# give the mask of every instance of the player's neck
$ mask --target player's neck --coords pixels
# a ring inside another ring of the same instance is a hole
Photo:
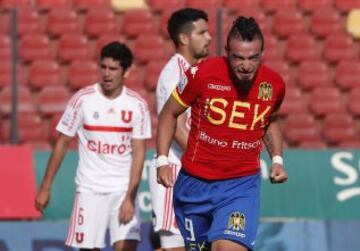
[[[116,98],[121,95],[123,88],[123,86],[120,86],[115,89],[113,90],[106,90],[102,88],[100,88],[100,89],[102,93],[106,98],[111,100]]]
[[[196,64],[198,61],[198,59],[193,56],[186,48],[181,48],[180,46],[177,50],[177,53],[183,56],[187,62],[191,65]]]

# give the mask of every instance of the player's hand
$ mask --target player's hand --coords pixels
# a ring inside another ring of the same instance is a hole
[[[38,193],[35,199],[35,207],[39,212],[43,213],[43,211],[47,206],[50,200],[50,190],[47,190],[41,189]]]
[[[121,224],[125,224],[129,223],[132,219],[134,215],[135,211],[135,207],[134,202],[129,196],[125,196],[125,197],[120,207],[119,212],[119,221]]]
[[[158,167],[157,170],[157,181],[160,185],[161,184],[167,188],[169,187],[173,187],[175,180],[174,174],[173,172],[173,168],[172,168],[168,165],[163,165],[165,166]]]
[[[270,182],[273,183],[283,183],[287,181],[288,177],[288,176],[283,166],[275,163],[276,164],[272,164],[271,169],[270,178]]]

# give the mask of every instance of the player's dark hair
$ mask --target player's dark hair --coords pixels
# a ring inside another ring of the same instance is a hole
[[[100,56],[101,60],[105,58],[111,58],[115,60],[115,61],[119,61],[124,71],[125,72],[132,64],[133,60],[133,56],[131,51],[125,44],[115,41],[105,45],[101,50]]]
[[[168,20],[167,29],[170,37],[174,43],[176,48],[177,47],[179,46],[179,34],[182,33],[190,34],[194,28],[194,25],[191,23],[200,20],[198,19],[203,19],[208,22],[208,17],[206,13],[204,11],[196,9],[190,8],[186,8],[175,11]]]
[[[265,49],[264,48],[264,40],[262,32],[254,18],[250,17],[239,16],[233,23],[232,27],[230,30],[228,34],[226,47],[228,50],[230,40],[234,38],[245,41],[252,41],[256,39],[260,39],[261,43],[261,50]]]

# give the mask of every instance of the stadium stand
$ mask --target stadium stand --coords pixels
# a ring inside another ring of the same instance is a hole
[[[54,60],[39,60],[35,61],[32,61],[34,62],[30,65],[29,74],[29,86],[33,89],[40,89],[43,87],[53,85],[60,85],[65,83],[64,80],[63,75],[61,71],[61,68],[58,62]]]
[[[315,127],[291,127],[293,128],[288,128],[284,131],[284,135],[287,142],[290,146],[297,146],[302,142],[321,142],[322,140],[319,129]]]
[[[135,90],[136,91],[143,97],[147,96],[147,92],[145,88],[144,89],[144,84],[145,78],[144,71],[143,67],[132,67],[130,70],[129,74],[126,77],[125,81],[125,85],[131,89]]]
[[[63,35],[64,34],[77,34],[82,33],[82,25],[80,22],[80,20],[76,11],[70,8],[55,8],[57,9],[52,9],[47,15],[47,33],[51,36],[58,37]]]
[[[351,114],[355,117],[360,117],[360,88],[358,87],[350,90],[349,95],[347,101],[347,107]]]
[[[300,89],[301,88],[299,88],[295,86],[291,86],[293,87],[288,87],[286,93],[283,103],[280,110],[280,114],[285,117],[291,114],[308,113],[307,103],[305,98]]]
[[[90,43],[86,35],[81,33],[79,34],[65,34],[61,36],[58,42],[58,55],[59,59],[63,61],[65,63],[70,63],[71,61],[78,60],[82,60],[93,59],[94,55],[94,51],[90,44]]]
[[[73,0],[73,4],[75,9],[80,11],[84,11],[85,12],[92,9],[111,8],[111,2],[108,0]]]
[[[7,61],[2,61],[1,59],[0,64],[0,91],[2,87],[10,86],[11,85],[13,80],[12,77],[12,64],[11,60]],[[18,65],[16,70],[18,74],[16,75],[17,79],[17,83],[21,85],[27,85],[28,83],[28,76],[26,68],[22,65]]]
[[[359,52],[358,47],[349,35],[341,33],[339,34],[333,34],[326,37],[324,44],[324,58],[331,63],[337,63],[341,60],[346,60],[357,59],[358,61],[359,56]]]
[[[319,8],[321,9],[314,10],[314,11],[311,16],[310,27],[311,32],[316,36],[322,38],[332,34],[336,34],[340,32],[344,31],[344,26],[339,13],[334,10],[336,9],[330,8]]]
[[[37,114],[49,127],[54,126],[58,117],[52,115],[60,113],[71,94],[85,85],[95,82],[99,79],[97,68],[98,53],[103,45],[114,40],[125,42],[132,48],[135,58],[135,63],[126,79],[126,85],[137,91],[150,102],[153,124],[157,123],[154,105],[154,91],[161,66],[174,51],[166,30],[166,23],[170,14],[175,9],[187,6],[200,7],[209,12],[210,29],[214,38],[211,50],[214,55],[215,50],[216,12],[222,6],[222,45],[224,44],[227,30],[236,15],[254,16],[264,31],[265,45],[264,62],[282,74],[287,86],[287,93],[280,113],[286,132],[285,138],[287,147],[320,148],[337,146],[342,147],[359,147],[353,133],[359,131],[360,105],[360,97],[359,74],[360,70],[359,43],[352,36],[349,26],[350,14],[356,12],[356,8],[360,8],[360,1],[356,0],[228,0],[145,0],[139,9],[130,8],[119,9],[114,5],[115,1],[104,0],[0,0],[0,109],[6,121],[10,113],[11,87],[11,22],[10,9],[14,7],[18,10],[18,61],[19,103],[20,111],[28,111]],[[352,125],[342,125],[336,128],[348,128],[343,130],[327,126],[328,116],[333,113],[340,113],[352,118]],[[46,148],[55,141],[50,135],[48,139],[33,139],[27,142],[35,147]],[[305,126],[298,120],[294,119],[294,114],[310,123]],[[59,104],[51,104],[52,99],[56,100],[60,96]],[[344,131],[342,134],[334,131]]]
[[[29,113],[37,111],[36,105],[34,102],[34,98],[31,92],[28,88],[28,87],[21,85],[19,85],[17,89],[18,91],[17,97],[18,101],[17,102],[17,106],[18,112],[29,112]],[[9,116],[12,110],[11,104],[12,96],[12,87],[9,85],[4,87],[1,91],[0,96],[0,113],[4,115],[5,116]]]
[[[119,32],[119,23],[116,19],[116,16],[114,12],[110,9],[104,8],[106,9],[94,9],[90,10],[86,13],[85,30],[86,34],[91,37],[98,37],[104,34],[118,34]]]
[[[295,9],[296,7],[296,0],[260,0],[260,4],[265,11],[268,12],[283,12],[284,10],[291,9]]]
[[[185,2],[182,0],[149,0],[147,1],[151,9],[156,13],[162,13],[170,10],[179,9],[185,7]]]
[[[158,35],[152,35],[148,34],[150,35],[141,35],[135,39],[133,46],[133,51],[136,52],[137,57],[136,58],[140,64],[146,64],[151,61],[165,60],[165,59],[169,57],[170,53],[170,52],[166,50],[166,44],[163,38]]]
[[[308,91],[316,87],[321,86],[330,88],[334,88],[333,83],[332,76],[330,68],[327,63],[319,59],[320,60],[307,60],[301,62],[298,68],[297,79],[297,83],[300,87],[306,91]]]
[[[38,113],[19,113],[18,120],[19,138],[20,142],[25,143],[23,142],[40,141],[44,141],[48,139],[48,128]]]
[[[144,83],[145,88],[150,92],[154,92],[156,89],[156,85],[158,81],[160,73],[167,61],[152,61],[147,64],[145,71],[145,75],[146,77]]]
[[[346,113],[335,113],[329,114],[324,119],[322,131],[325,138],[330,144],[336,145],[342,142],[355,140],[359,140],[359,133],[355,126],[355,122],[353,118],[350,114]]]
[[[278,35],[281,38],[286,38],[292,35],[297,34],[303,34],[307,32],[307,28],[302,14],[299,10],[295,9],[287,9],[283,11],[279,11],[274,14],[273,23],[273,30],[277,36]]]
[[[97,62],[92,60],[76,60],[78,61],[74,61],[69,65],[68,74],[68,83],[69,87],[73,90],[77,90],[86,86],[92,83],[98,82],[101,78]]]
[[[54,85],[50,85],[42,88],[38,94],[38,107],[41,114],[41,115],[46,116],[50,116],[56,113],[58,113],[63,112],[66,106],[66,105],[70,98],[70,92],[65,86],[61,85],[56,86],[58,85],[52,86]]]
[[[294,75],[296,75],[294,70],[288,62],[284,60],[266,60],[265,63],[273,69],[277,71],[282,77],[287,85],[294,85],[296,76]]]
[[[346,12],[351,11],[351,10],[356,8],[360,8],[360,1],[358,0],[334,0],[334,1],[336,8],[342,12]]]
[[[36,5],[40,11],[50,11],[54,9],[68,9],[73,7],[72,2],[73,4],[73,0],[36,0]]]
[[[5,34],[0,34],[0,60],[3,61],[7,61],[11,60],[11,51],[12,49],[11,40],[9,36]]]
[[[44,34],[27,34],[23,36],[22,36],[19,42],[18,48],[19,50],[19,55],[20,59],[24,61],[24,63],[29,63],[35,60],[41,60],[54,59],[54,54],[52,50],[51,42],[48,36]]]
[[[233,0],[223,0],[223,6],[231,10],[235,13],[242,10],[243,9],[251,9],[253,8],[258,9],[259,5],[258,0],[245,0],[241,1]]]
[[[338,86],[342,89],[346,90],[350,90],[354,88],[360,87],[360,61],[354,60],[343,60],[345,61],[340,61],[337,65],[335,71],[335,77],[336,75],[335,81]]]
[[[123,16],[122,25],[122,32],[129,38],[134,38],[140,35],[152,34],[157,34],[158,28],[152,13],[150,10],[130,10],[126,12],[125,12]]]
[[[265,33],[264,36],[265,43],[265,47],[264,60],[267,61],[281,61],[283,58],[283,50],[280,45],[280,41],[273,35],[270,34],[272,33]]]
[[[196,8],[201,9],[206,9],[211,7],[212,6],[221,6],[223,0],[209,0],[205,2],[206,1],[200,0],[186,0],[186,7]]]
[[[2,0],[1,3],[1,7],[5,9],[20,8],[26,8],[33,7],[34,5],[34,1],[32,0]]]
[[[285,54],[289,61],[293,63],[300,63],[301,61],[308,60],[319,60],[321,51],[314,38],[310,35],[306,33],[298,34],[300,33],[292,35],[287,39],[286,51]]]
[[[315,0],[317,1],[311,0],[298,0],[298,5],[300,10],[301,10],[305,13],[310,13],[317,10],[322,9],[328,8],[332,6],[333,2],[332,0]]]
[[[320,87],[316,87],[311,90],[309,101],[310,99],[309,107],[310,109],[316,116],[321,117],[325,116],[332,113],[336,113],[345,112],[345,105],[342,99],[342,97],[341,93],[338,89],[334,88]]]
[[[28,9],[24,8],[26,9],[20,9],[18,13],[18,23],[17,32],[19,36],[21,36],[27,34],[42,34],[44,31],[44,26],[40,19],[40,15],[39,15],[38,11],[37,11],[33,9]]]

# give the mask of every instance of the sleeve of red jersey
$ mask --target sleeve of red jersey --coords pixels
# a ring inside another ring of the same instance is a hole
[[[201,80],[198,66],[192,66],[194,67],[190,67],[180,79],[175,89],[173,90],[172,95],[180,105],[186,108],[187,108],[193,104],[198,96],[199,96],[201,87]]]
[[[279,110],[282,103],[284,99],[285,95],[285,83],[283,79],[279,75],[279,85],[277,98],[275,103],[274,112],[277,112]]]

